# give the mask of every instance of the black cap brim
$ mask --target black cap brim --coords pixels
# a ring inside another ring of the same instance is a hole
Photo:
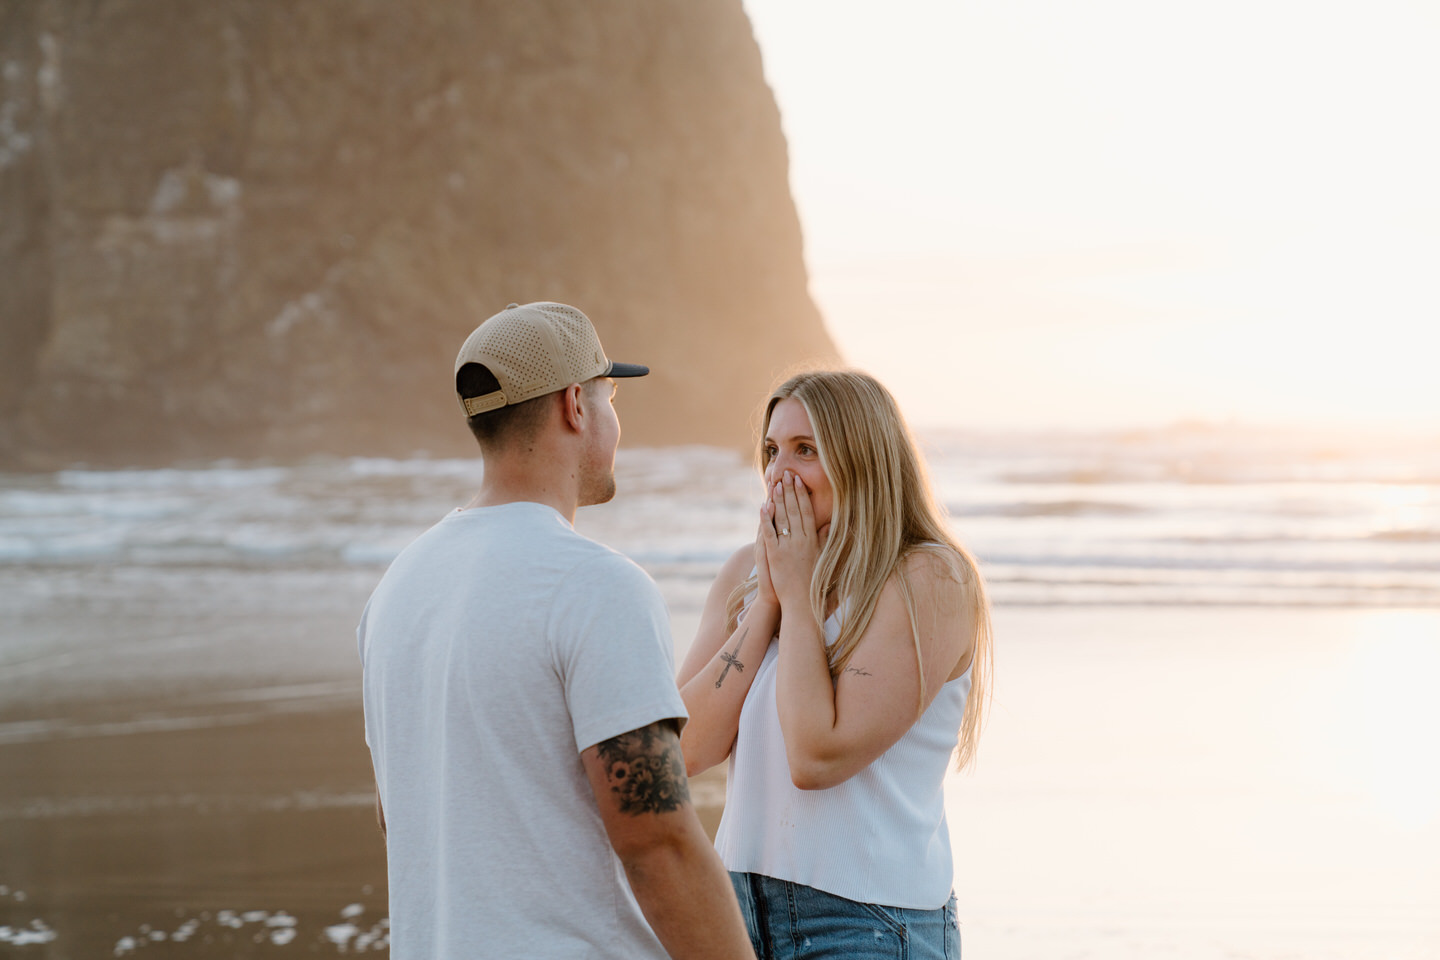
[[[648,375],[650,371],[648,366],[636,364],[612,362],[606,376],[613,378],[621,378],[640,377]]]

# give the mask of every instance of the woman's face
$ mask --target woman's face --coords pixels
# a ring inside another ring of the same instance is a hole
[[[812,425],[803,405],[792,397],[777,401],[772,411],[764,443],[768,461],[765,473],[767,496],[773,496],[775,483],[781,480],[787,470],[799,476],[808,490],[813,509],[817,531],[823,537],[828,530],[833,511],[833,491],[829,480],[822,467]]]

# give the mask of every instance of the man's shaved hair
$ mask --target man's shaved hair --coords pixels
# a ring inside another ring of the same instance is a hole
[[[547,403],[552,401],[552,394],[545,395],[468,417],[467,424],[483,452],[533,439],[544,423]],[[456,374],[456,387],[461,396],[470,397],[480,396],[501,389],[498,381],[490,370],[481,364],[467,363]]]

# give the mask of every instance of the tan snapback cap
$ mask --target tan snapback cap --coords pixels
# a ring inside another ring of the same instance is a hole
[[[473,416],[550,393],[598,377],[640,377],[649,373],[648,366],[611,362],[606,358],[596,330],[584,313],[574,307],[554,302],[537,302],[523,305],[513,303],[478,326],[464,342],[455,361],[455,374],[468,362],[485,366],[499,383],[499,389],[477,396],[458,396],[467,416]]]

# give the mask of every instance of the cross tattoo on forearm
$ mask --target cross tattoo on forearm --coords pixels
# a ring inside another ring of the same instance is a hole
[[[746,631],[742,632],[733,651],[722,652],[721,658],[726,664],[715,684],[715,688],[719,690],[732,665],[739,672],[744,673],[744,664],[739,660],[737,655],[744,638],[748,631],[748,626]]]
[[[720,688],[731,666],[734,666],[738,671],[743,673],[744,667],[743,663],[733,654],[729,652],[723,652],[720,658],[727,664],[715,684],[716,689]]]

